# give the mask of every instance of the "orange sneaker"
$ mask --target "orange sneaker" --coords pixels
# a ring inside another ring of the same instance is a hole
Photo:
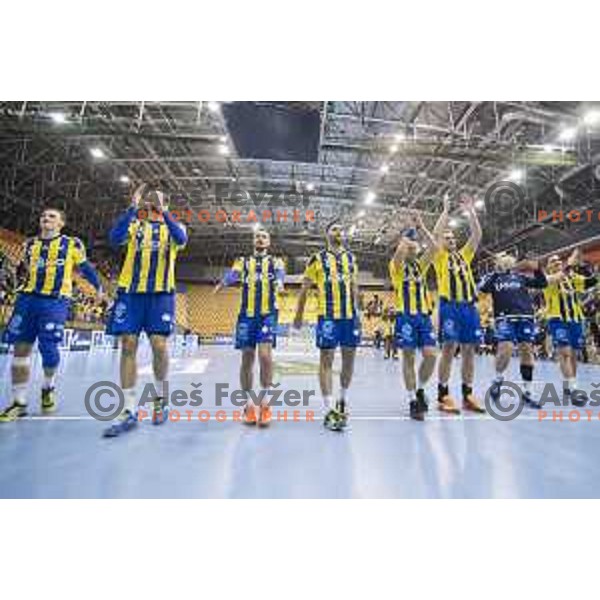
[[[470,394],[463,399],[463,410],[478,413],[486,413],[485,409],[481,406],[472,394]]]
[[[257,424],[257,420],[258,422],[256,407],[251,403],[246,405],[244,412],[244,421],[246,424],[253,425]]]
[[[269,405],[264,405],[266,406],[261,406],[260,411],[260,416],[259,425],[264,427],[269,425],[272,419],[272,411]]]
[[[438,400],[438,407],[441,412],[445,412],[451,414],[457,415],[460,414],[460,410],[456,406],[454,401],[448,394],[439,399]]]

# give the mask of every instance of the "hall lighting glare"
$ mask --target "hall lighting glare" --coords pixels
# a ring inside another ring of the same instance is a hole
[[[230,153],[229,148],[225,145],[221,145],[219,148],[219,153],[223,155],[227,155]]]
[[[545,144],[544,146],[543,144],[543,150],[545,153],[549,153],[553,152],[554,148],[553,146],[549,144]]]
[[[258,222],[253,225],[253,231],[258,231],[260,227],[260,222],[259,224]]]
[[[574,140],[576,136],[576,129],[573,127],[565,127],[561,132],[559,136],[559,140],[564,142],[568,142]]]
[[[476,201],[475,202],[474,204],[475,208],[480,209],[484,208],[485,204],[483,200],[481,199],[480,199]]]
[[[365,200],[365,204],[367,205],[371,205],[375,200],[376,199],[376,195],[373,191],[369,191],[366,196]]]
[[[313,191],[315,189],[315,185],[312,183],[308,183],[306,186],[306,190],[309,191]]]
[[[93,158],[100,159],[104,158],[106,156],[101,148],[94,147],[96,148],[90,148],[90,152]]]
[[[208,109],[212,112],[217,112],[219,109],[219,103],[215,101],[210,101],[207,103]]]
[[[388,173],[389,169],[389,165],[385,164],[383,164],[380,168],[380,172],[385,173],[383,174]]]
[[[400,133],[399,133],[394,136],[394,140],[397,142],[400,142],[404,140],[405,138],[404,134]]]
[[[390,147],[390,153],[394,154],[395,153],[397,152],[399,148],[397,144],[392,144]]]
[[[219,141],[223,144],[225,144],[227,141],[227,137],[223,135],[219,137]]]
[[[450,219],[448,223],[449,227],[454,228],[458,227],[459,223],[457,219],[453,218],[451,219]]]
[[[130,182],[130,178],[128,176],[124,175],[120,177],[120,182],[126,184],[127,184]]]
[[[381,236],[377,236],[374,240],[374,244],[379,244],[381,241]]]
[[[66,115],[63,113],[56,112],[50,114],[50,117],[54,123],[59,124],[64,124],[66,121]]]
[[[596,110],[592,110],[587,112],[584,116],[583,121],[588,126],[592,126],[600,123],[600,111]]]
[[[359,219],[365,216],[366,215],[366,211],[363,209],[364,210],[360,210],[357,215]]]
[[[523,170],[519,169],[513,169],[510,173],[508,179],[513,182],[519,182],[523,180],[524,174]]]

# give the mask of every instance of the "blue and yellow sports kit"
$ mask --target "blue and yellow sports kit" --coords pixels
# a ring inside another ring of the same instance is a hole
[[[360,344],[361,334],[361,328],[354,297],[358,276],[358,269],[356,261],[352,253],[344,249],[337,251],[326,249],[314,255],[309,261],[303,276],[318,287],[318,318],[316,334],[318,347],[322,349],[334,349],[338,346],[353,348]]]
[[[107,332],[113,335],[139,335],[143,330],[149,335],[169,335],[173,332],[175,316],[175,263],[178,252],[184,247],[187,241],[187,235],[183,226],[173,220],[169,213],[163,211],[161,220],[139,220],[135,208],[130,208],[116,223],[110,234],[110,240],[113,245],[125,246],[125,256],[118,282],[117,296],[111,310]]]
[[[561,347],[568,346],[577,350],[583,349],[585,345],[584,315],[579,294],[596,284],[596,278],[592,276],[588,277],[571,270],[558,281],[550,282],[544,292],[548,325],[554,346]]]
[[[480,342],[481,338],[480,318],[476,305],[477,298],[471,265],[475,252],[472,243],[468,242],[460,251],[450,251],[446,249],[438,249],[434,256],[433,263],[435,267],[439,297],[439,337],[441,343],[450,342],[457,342],[463,344],[475,344]]]
[[[87,261],[85,248],[80,239],[64,235],[58,235],[48,239],[37,237],[28,240],[25,245],[24,257],[19,269],[24,274],[22,287],[20,288],[12,315],[3,336],[6,343],[12,344],[21,342],[31,344],[38,340],[43,366],[47,368],[54,368],[59,365],[60,356],[58,348],[63,339],[64,325],[68,315],[73,286],[73,276],[76,269],[97,289],[101,287],[96,271]]]
[[[237,282],[241,284],[241,297],[240,308],[236,328],[235,348],[240,349],[254,348],[258,344],[270,344],[275,348],[278,320],[278,310],[277,299],[278,287],[283,285],[285,274],[285,269],[283,261],[268,254],[256,254],[252,256],[238,258],[234,263],[230,272],[224,281],[227,285]]]
[[[390,278],[394,287],[396,303],[396,314],[395,335],[396,343],[400,348],[411,349],[422,348],[426,346],[435,346],[436,342],[431,319],[432,306],[426,282],[426,275],[431,263],[429,260],[421,258],[413,261],[405,260],[397,264],[393,259],[389,264]]]

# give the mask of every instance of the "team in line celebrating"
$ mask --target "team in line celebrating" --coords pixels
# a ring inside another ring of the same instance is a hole
[[[470,236],[461,248],[449,224],[450,206],[448,199],[434,228],[430,232],[416,212],[410,225],[403,228],[389,264],[389,274],[394,290],[396,317],[394,338],[403,355],[402,372],[411,418],[422,422],[430,407],[425,391],[437,367],[437,408],[444,413],[486,412],[474,395],[476,348],[482,338],[477,299],[479,291],[492,296],[498,350],[495,361],[496,376],[491,383],[492,400],[497,401],[514,346],[518,348],[525,403],[539,409],[532,387],[534,366],[533,340],[535,335],[534,306],[529,289],[543,289],[552,340],[557,349],[566,398],[576,405],[577,352],[584,343],[584,323],[580,294],[597,283],[595,275],[576,251],[565,261],[554,255],[543,270],[539,261],[520,261],[505,252],[495,256],[495,269],[476,284],[472,266],[483,233],[471,198],[462,198],[461,209],[467,218]],[[104,432],[105,437],[116,437],[138,426],[136,386],[137,374],[136,355],[140,333],[146,331],[152,347],[155,395],[151,420],[158,425],[168,422],[169,404],[163,387],[168,377],[169,356],[166,341],[175,328],[175,265],[178,252],[187,244],[187,230],[170,215],[163,192],[148,192],[143,184],[135,191],[129,208],[116,222],[108,237],[112,245],[126,249],[106,332],[121,338],[120,378],[125,400],[122,412]],[[74,271],[79,272],[103,296],[99,277],[88,261],[81,240],[61,234],[66,218],[61,210],[47,209],[41,214],[39,235],[27,241],[20,270],[25,274],[15,307],[4,334],[6,343],[15,344],[12,365],[12,402],[0,412],[0,422],[14,421],[28,414],[26,398],[33,344],[37,338],[44,371],[41,406],[43,412],[56,411],[55,378],[60,359],[59,347],[68,311]],[[319,350],[319,381],[323,402],[325,428],[342,431],[348,423],[349,398],[357,347],[362,343],[357,259],[347,247],[343,225],[335,221],[326,227],[326,246],[307,260],[293,323],[295,329],[303,327],[305,308],[311,288],[316,288],[318,304],[316,343]],[[250,425],[267,426],[273,417],[266,395],[273,382],[273,358],[278,326],[278,296],[285,292],[285,262],[270,253],[270,234],[262,227],[254,232],[253,251],[236,259],[214,291],[233,285],[240,286],[240,309],[235,332],[235,347],[241,351],[240,384],[243,391],[253,390],[255,361],[258,353],[260,394],[248,394],[243,420]],[[449,388],[453,363],[460,360],[461,400],[460,408]],[[338,394],[334,393],[333,364],[337,347],[341,353],[341,368]],[[429,287],[429,270],[434,269],[437,300]],[[434,328],[434,311],[438,321]]]

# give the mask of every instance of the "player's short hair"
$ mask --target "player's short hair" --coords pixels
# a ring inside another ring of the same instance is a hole
[[[342,223],[337,219],[334,219],[326,225],[325,230],[326,234],[330,234],[329,233],[332,227],[337,225],[338,226],[342,227]]]
[[[50,206],[42,209],[40,216],[44,214],[46,212],[51,211],[55,212],[59,214],[63,223],[66,223],[66,214],[64,210],[54,207]]]
[[[413,227],[408,227],[404,229],[403,229],[401,233],[401,238],[406,238],[412,241],[416,241],[417,239],[417,232],[415,228]]]

